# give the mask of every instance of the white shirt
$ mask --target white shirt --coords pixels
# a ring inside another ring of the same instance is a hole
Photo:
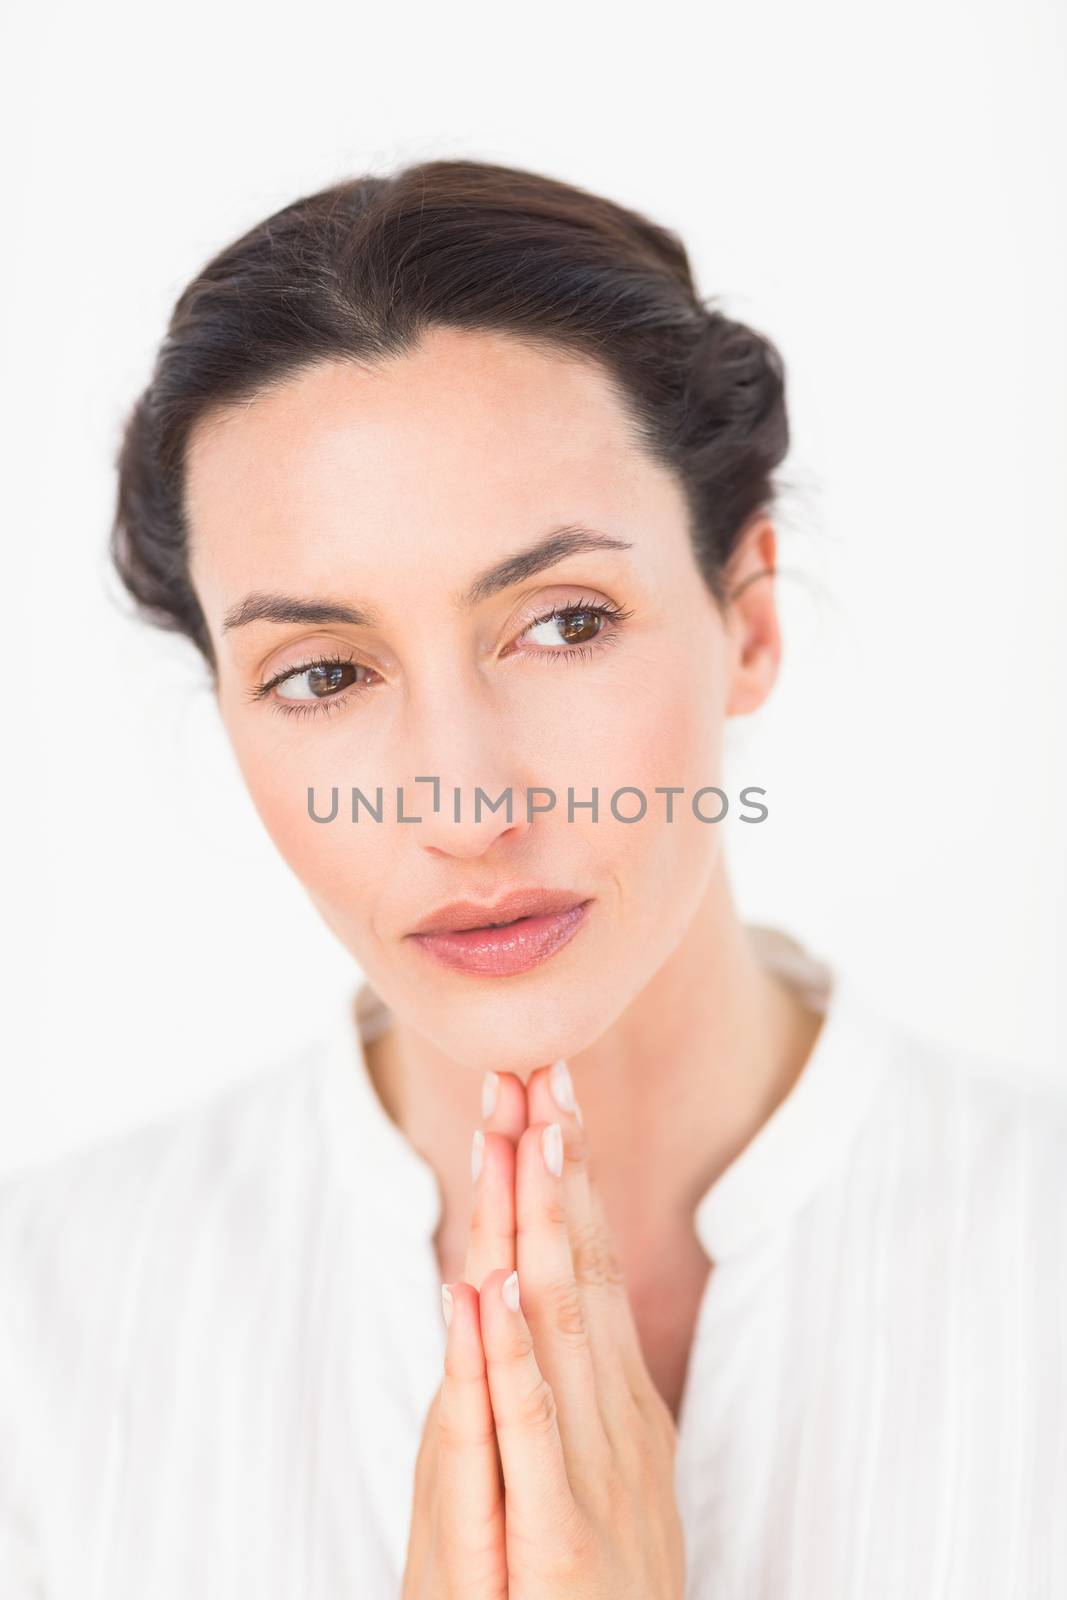
[[[445,1336],[433,1239],[441,1202],[435,1173],[385,1113],[360,1048],[391,1017],[366,982],[358,993],[359,1036],[348,1001],[318,1045],[184,1111],[9,1177],[0,1187],[0,1595],[5,1600],[390,1600],[399,1595],[411,1507],[414,1462],[427,1408],[441,1377]],[[762,1130],[698,1202],[694,1226],[714,1265],[701,1302],[680,1414],[676,1486],[686,1540],[689,1600],[1008,1600],[1067,1596],[1067,1110],[1058,1093],[1024,1086],[890,1023],[858,988],[779,931],[751,928],[763,956],[827,1013],[807,1066]]]

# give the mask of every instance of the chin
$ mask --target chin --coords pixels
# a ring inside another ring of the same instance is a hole
[[[428,1006],[425,993],[419,996],[412,1018],[421,1017],[416,1025],[444,1054],[474,1070],[511,1072],[525,1082],[537,1068],[575,1056],[598,1040],[629,1001],[629,994],[621,992],[617,972],[610,992],[586,971],[553,977],[547,964],[534,981],[488,980],[477,983],[448,977],[436,987],[434,1003]]]

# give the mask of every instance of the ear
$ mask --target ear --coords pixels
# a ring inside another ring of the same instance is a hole
[[[726,593],[725,621],[729,653],[731,680],[725,711],[726,716],[748,714],[761,707],[775,683],[782,654],[774,582],[776,566],[776,535],[770,516],[761,514],[747,526],[723,574]]]

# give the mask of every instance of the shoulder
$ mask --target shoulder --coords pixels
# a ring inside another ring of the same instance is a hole
[[[321,1039],[240,1077],[199,1102],[0,1178],[0,1592],[43,1593],[43,1551],[77,1544],[106,1481],[110,1451],[124,1418],[143,1415],[155,1427],[159,1414],[154,1397],[143,1410],[137,1397],[178,1395],[187,1373],[208,1374],[220,1351],[232,1347],[240,1319],[270,1312],[280,1230],[298,1227],[319,1167],[319,1111],[327,1040]],[[62,1504],[62,1528],[52,1522]]]
[[[939,1041],[914,1028],[882,1020],[882,1072],[860,1159],[874,1161],[884,1186],[891,1180],[896,1206],[925,1231],[953,1230],[957,1239],[968,1236],[994,1250],[1001,1248],[1041,1256],[1046,1250],[1057,1255],[1067,1243],[1067,1089],[1021,1060],[979,1053]]]
[[[206,1232],[229,1234],[248,1247],[271,1232],[296,1169],[314,1159],[324,1046],[320,1040],[251,1072],[201,1101],[0,1177],[0,1299],[14,1335],[26,1350],[47,1348],[61,1336],[102,1337],[115,1330],[119,1309],[166,1290],[190,1268]]]
[[[1061,1153],[1067,1131],[1067,1086],[1040,1073],[1024,1060],[984,1054],[938,1041],[914,1028],[889,1024],[885,1033],[886,1085],[900,1115],[937,1144],[926,1145],[927,1156],[976,1162],[999,1158],[1011,1165],[1027,1159],[1042,1164]]]

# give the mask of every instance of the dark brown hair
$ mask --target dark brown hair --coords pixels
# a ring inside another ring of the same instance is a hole
[[[769,339],[698,297],[685,247],[674,232],[615,202],[531,171],[467,160],[434,160],[384,176],[355,177],[293,202],[253,227],[211,259],[177,299],[148,384],[126,421],[117,457],[118,491],[109,549],[118,574],[143,617],[193,639],[215,675],[216,663],[208,628],[189,575],[182,467],[190,429],[207,412],[251,397],[315,361],[350,358],[365,364],[405,353],[434,325],[502,331],[602,363],[635,425],[637,439],[655,460],[675,470],[686,497],[695,555],[710,592],[723,604],[722,571],[750,518],[773,502],[771,475],[788,451],[783,362]]]

